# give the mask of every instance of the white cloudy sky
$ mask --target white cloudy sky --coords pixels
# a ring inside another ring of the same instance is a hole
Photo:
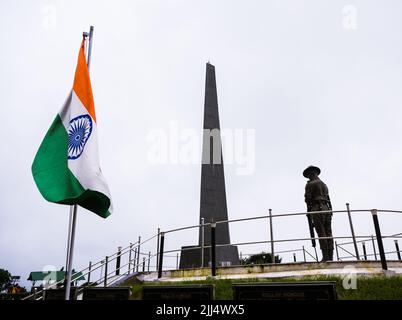
[[[151,165],[147,156],[150,146],[147,138],[152,130],[161,129],[167,132],[172,121],[177,123],[180,129],[192,129],[201,133],[206,60],[216,65],[221,127],[232,129],[255,129],[255,171],[249,175],[236,175],[236,165],[225,166],[229,218],[238,218],[266,214],[270,207],[274,212],[305,211],[303,199],[305,180],[301,174],[306,165],[315,164],[322,168],[322,179],[329,185],[334,209],[344,209],[346,201],[354,208],[373,208],[402,209],[402,133],[400,126],[402,115],[402,3],[396,0],[378,1],[299,1],[295,0],[245,1],[31,1],[1,0],[0,5],[0,135],[3,139],[0,161],[0,267],[26,278],[31,270],[41,270],[47,265],[64,266],[69,208],[45,202],[39,193],[32,178],[30,167],[38,147],[71,87],[81,35],[91,24],[95,26],[91,75],[97,112],[102,170],[109,184],[114,199],[114,215],[104,220],[84,210],[79,211],[74,265],[78,269],[141,236],[150,237],[160,226],[163,230],[197,223],[199,212],[200,164],[179,164]],[[231,226],[232,242],[263,240],[269,236],[267,221]],[[309,235],[305,217],[278,220],[275,226],[275,238],[300,237]],[[198,235],[193,231],[170,236],[166,244],[169,249],[197,243]],[[401,215],[380,216],[384,234],[401,232]],[[374,233],[370,214],[359,214],[354,219],[357,234]],[[335,215],[334,235],[349,235],[346,215]],[[344,8],[351,5],[356,11],[356,29],[346,28]],[[261,246],[240,248],[242,252],[255,252],[265,249]],[[278,245],[278,250],[300,248],[301,244]],[[156,243],[152,244],[144,250],[154,250]],[[166,264],[176,264],[171,258]]]

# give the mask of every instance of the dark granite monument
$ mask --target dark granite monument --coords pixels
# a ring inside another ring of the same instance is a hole
[[[204,126],[202,160],[201,183],[200,216],[200,224],[204,218],[204,223],[208,223],[228,220],[222,150],[216,83],[215,72],[215,67],[207,62],[206,69],[205,100],[204,105]],[[227,223],[221,223],[216,225],[216,265],[220,266],[239,265],[239,257],[237,247],[230,244],[229,227]],[[191,268],[199,268],[201,265],[201,249],[194,246],[182,247],[180,263],[180,269]],[[211,228],[207,225],[204,229],[204,246],[209,246],[211,242]],[[210,254],[210,248],[204,248],[204,261],[203,266],[208,267],[211,261]],[[199,248],[202,244],[202,233],[200,229],[199,235]],[[223,244],[229,244],[226,246],[218,246]]]
[[[311,281],[309,282],[279,282],[265,283],[243,284],[233,284],[232,287],[234,300],[337,300],[336,282],[330,281]]]
[[[214,300],[214,285],[195,285],[173,286],[157,286],[153,285],[151,286],[142,286],[142,299],[145,300]]]
[[[83,293],[83,300],[129,300],[132,292],[130,287],[85,287]]]
[[[65,300],[65,296],[66,290],[65,288],[53,288],[55,289],[50,289],[44,290],[44,300]],[[77,292],[77,287],[71,287],[70,292],[70,300],[76,300],[78,291]]]

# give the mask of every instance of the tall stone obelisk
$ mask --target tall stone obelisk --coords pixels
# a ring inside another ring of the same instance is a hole
[[[207,62],[206,69],[205,98],[204,103],[203,143],[202,156],[201,183],[200,208],[200,223],[203,218],[205,223],[217,222],[228,220],[224,173],[224,167],[222,153],[222,141],[220,131],[220,126],[215,71],[215,67]],[[230,244],[230,236],[228,223],[220,223],[216,225],[216,260],[217,266],[226,266],[239,264],[239,257],[237,247]],[[183,247],[180,262],[180,268],[192,268],[201,266],[201,250],[192,247]],[[202,230],[200,230],[199,237],[199,248],[202,244],[202,238],[204,238],[204,246],[210,246],[211,241],[211,228],[207,225],[204,229],[204,237],[202,237]],[[210,248],[204,248],[204,267],[208,266],[210,262]],[[227,246],[218,246],[223,244]]]

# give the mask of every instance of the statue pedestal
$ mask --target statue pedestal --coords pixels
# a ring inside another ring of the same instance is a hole
[[[216,266],[219,267],[231,266],[240,265],[238,250],[237,246],[232,245],[228,245],[223,247],[219,246],[216,247]],[[182,248],[179,268],[182,269],[201,268],[201,248],[197,246],[183,246]],[[204,248],[204,264],[202,267],[210,267],[211,260],[210,255],[210,248]]]

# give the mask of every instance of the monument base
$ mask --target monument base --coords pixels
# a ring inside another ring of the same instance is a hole
[[[216,266],[219,267],[231,266],[240,265],[238,250],[237,246],[232,245],[228,245],[223,247],[217,246],[216,249]],[[181,250],[181,256],[180,260],[179,269],[201,268],[201,248],[198,246],[183,246]],[[204,248],[204,263],[202,267],[211,267],[210,248]]]

